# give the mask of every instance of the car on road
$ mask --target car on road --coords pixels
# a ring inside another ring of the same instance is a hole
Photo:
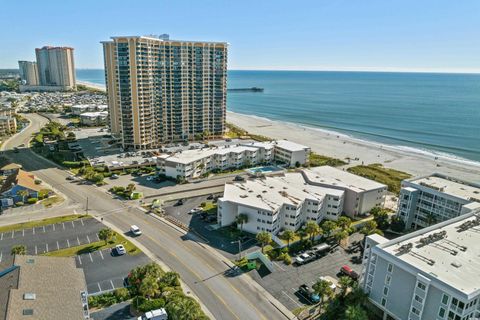
[[[113,253],[119,256],[126,254],[126,250],[124,246],[122,245],[117,245],[112,249],[112,253]]]
[[[357,273],[348,266],[346,265],[345,265],[341,267],[340,272],[341,273],[352,278],[353,280],[357,280],[359,276],[358,273]]]
[[[211,194],[205,199],[210,200],[214,199],[214,195],[212,194]]]
[[[213,214],[209,214],[211,215],[208,215],[205,219],[206,222],[209,223],[216,222],[217,220],[217,216]]]
[[[130,228],[130,232],[135,236],[139,236],[143,233],[142,232],[138,226],[134,225],[133,224]]]
[[[230,277],[234,277],[240,274],[241,272],[241,271],[240,267],[236,266],[233,266],[225,271],[225,275]]]
[[[307,253],[303,253],[301,254],[295,258],[295,261],[294,261],[296,265],[303,265],[308,263],[309,262],[314,260],[315,258],[315,256]]]
[[[71,175],[70,175],[66,177],[66,180],[73,181],[75,180],[75,176]]]
[[[111,177],[111,179],[117,179],[120,177],[116,174],[112,174]]]
[[[302,284],[299,288],[299,293],[312,303],[316,303],[320,302],[320,298],[318,294],[306,284]]]
[[[328,253],[331,248],[331,246],[325,243],[322,243],[312,248],[312,253],[313,251],[317,258],[320,258],[324,256]]]
[[[184,200],[183,199],[179,199],[176,203],[175,205],[178,206],[180,206],[184,204]]]
[[[239,175],[237,175],[236,177],[235,175],[234,181],[245,181],[245,178]]]

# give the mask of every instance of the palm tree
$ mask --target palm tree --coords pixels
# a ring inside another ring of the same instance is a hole
[[[326,238],[329,238],[334,230],[337,228],[337,224],[333,221],[331,220],[327,220],[322,223],[321,228]]]
[[[261,245],[261,252],[264,253],[264,246],[270,243],[271,241],[271,234],[265,231],[262,231],[258,233],[257,232],[256,239]]]
[[[345,315],[344,319],[347,320],[368,320],[368,316],[366,312],[363,307],[359,304],[355,304],[357,305],[349,305],[345,311]]]
[[[113,230],[112,230],[109,228],[102,228],[98,233],[98,238],[101,240],[105,241],[105,244],[107,244],[108,240],[112,238],[114,234]]]
[[[316,222],[312,221],[308,221],[306,224],[305,228],[305,232],[310,236],[310,240],[313,241],[314,237],[321,232],[319,225]]]
[[[383,235],[383,233],[379,228],[378,230],[377,224],[378,223],[373,220],[368,220],[361,229],[360,231],[364,236],[365,237],[369,235],[376,234]]]
[[[437,219],[434,213],[432,212],[430,212],[426,214],[425,219],[425,220],[427,224],[427,226],[430,226],[436,223],[437,221]]]
[[[11,255],[26,255],[26,246],[24,245],[16,245],[11,248]]]
[[[22,202],[25,202],[25,196],[26,198],[29,194],[28,190],[24,189],[23,189],[16,191],[16,195],[23,197],[22,198]]]
[[[339,228],[345,231],[350,232],[351,228],[351,226],[352,222],[350,218],[343,216],[337,220],[337,224]]]
[[[170,300],[166,306],[166,310],[168,314],[169,319],[174,320],[191,320],[204,319],[205,316],[202,311],[199,304],[196,301],[189,297],[180,297]]]
[[[285,230],[282,235],[283,239],[287,241],[287,247],[289,247],[291,241],[295,240],[296,235],[294,231],[290,230]]]
[[[352,287],[353,281],[350,277],[346,276],[341,276],[338,282],[338,283],[340,290],[340,295],[342,298],[345,297],[348,291],[348,289]]]
[[[237,214],[236,221],[237,225],[241,226],[240,227],[241,232],[243,232],[243,225],[246,223],[248,223],[248,215],[243,213],[238,215]]]
[[[161,276],[160,281],[162,283],[169,287],[176,287],[180,286],[179,274],[176,272],[168,271],[170,272],[167,272]]]
[[[139,289],[139,293],[144,297],[148,299],[149,299],[156,296],[160,291],[159,290],[159,285],[157,279],[153,277],[149,276],[147,276],[147,277],[143,279],[140,285]]]
[[[207,142],[209,140],[210,134],[211,134],[209,130],[205,130],[203,133],[204,140],[206,137]]]
[[[134,190],[135,192],[136,187],[134,183],[130,183],[129,185],[128,183],[126,190],[129,194],[133,192]]]
[[[347,231],[343,230],[336,232],[334,235],[335,240],[340,244],[341,241],[348,238],[349,234]]]
[[[331,287],[330,288],[331,284],[329,281],[323,280],[318,280],[312,287],[313,290],[319,295],[320,299],[320,304],[322,304],[324,300],[325,297],[329,297],[333,296],[334,293]]]

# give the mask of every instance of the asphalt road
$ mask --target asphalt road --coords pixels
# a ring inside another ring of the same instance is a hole
[[[271,302],[267,300],[262,292],[252,285],[246,275],[227,279],[223,274],[227,267],[223,259],[201,244],[191,240],[188,235],[184,235],[175,229],[151,216],[147,215],[136,207],[127,205],[98,190],[96,186],[73,184],[65,180],[69,173],[53,166],[50,162],[38,157],[30,149],[21,149],[18,154],[7,150],[7,155],[14,161],[23,165],[26,170],[31,171],[40,178],[64,194],[74,203],[85,204],[88,196],[91,213],[98,217],[102,216],[105,222],[121,230],[127,231],[130,225],[135,224],[142,229],[143,235],[135,240],[161,261],[180,274],[183,280],[216,319],[283,319],[287,318]],[[25,115],[34,123],[18,135],[4,144],[4,148],[8,150],[23,143],[27,143],[30,135],[41,127],[41,123],[47,123],[44,118],[36,114]]]

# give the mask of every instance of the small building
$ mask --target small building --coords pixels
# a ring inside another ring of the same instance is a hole
[[[106,111],[100,111],[98,112],[88,112],[80,114],[80,122],[82,125],[91,126],[101,126],[105,125],[108,117],[108,112]]]
[[[76,267],[75,258],[20,255],[12,257],[4,255],[4,259],[0,263],[0,320],[47,319],[58,319],[81,320],[89,319],[88,303],[85,277],[82,269]]]
[[[407,229],[415,229],[429,226],[429,225],[447,220],[469,212],[480,207],[480,185],[474,183],[435,173],[434,175],[419,177],[402,181],[402,186],[399,198],[397,216],[403,220]]]
[[[78,116],[82,114],[82,113],[93,112],[98,112],[105,111],[109,110],[107,105],[87,104],[76,104],[78,105],[73,105],[71,108],[71,113]]]
[[[0,116],[0,136],[6,136],[11,135],[16,133],[17,129],[17,124],[16,119],[15,117],[7,116]]]
[[[378,235],[371,235],[366,238],[360,278],[360,285],[380,314],[383,319],[410,319],[414,320],[447,319],[459,320],[468,319],[478,319],[480,315],[480,278],[478,274],[480,267],[480,230],[480,211],[476,210],[432,226],[421,229],[395,239],[390,240]]]
[[[3,207],[12,205],[13,203],[25,201],[28,197],[38,198],[38,194],[42,187],[41,185],[35,183],[35,176],[23,170],[19,169],[17,172],[10,175],[6,178],[3,184],[0,189],[0,194],[1,206]],[[28,194],[24,196],[19,194],[21,190],[26,190]]]
[[[0,176],[10,176],[10,175],[18,173],[19,170],[23,168],[22,167],[20,164],[12,163],[0,164],[1,165],[3,165],[0,168]],[[2,162],[1,159],[0,162]]]

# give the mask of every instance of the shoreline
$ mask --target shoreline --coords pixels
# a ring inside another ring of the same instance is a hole
[[[310,127],[299,124],[273,120],[266,118],[227,111],[227,121],[251,133],[262,135],[275,139],[285,139],[309,146],[315,153],[343,160],[348,157],[352,159],[359,158],[359,160],[351,160],[349,166],[365,164],[380,163],[386,167],[406,172],[416,176],[428,175],[437,172],[460,179],[475,182],[480,181],[480,162],[464,159],[442,154],[436,154],[429,150],[424,150],[408,147],[389,145],[353,137],[346,134],[319,128]]]
[[[275,139],[285,139],[309,146],[315,153],[343,160],[348,157],[352,159],[359,158],[359,160],[351,160],[349,166],[365,164],[379,163],[387,167],[403,171],[416,176],[428,175],[436,172],[473,182],[480,182],[480,162],[462,158],[436,151],[405,146],[384,144],[378,142],[356,138],[347,134],[316,127],[311,127],[299,124],[265,118],[260,116],[250,115],[227,111],[227,121],[251,133],[262,135]],[[106,91],[105,85],[82,81],[76,83],[98,90]]]

